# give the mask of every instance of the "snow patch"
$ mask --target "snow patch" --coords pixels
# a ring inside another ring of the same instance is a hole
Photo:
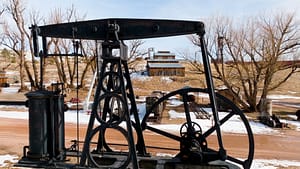
[[[18,162],[17,158],[19,157],[12,155],[5,154],[7,155],[0,155],[0,167],[5,167],[9,164],[7,163],[16,163]]]
[[[167,77],[161,77],[161,81],[168,83],[174,82],[173,81],[170,77],[166,76]]]
[[[18,92],[20,88],[18,87],[4,87],[2,88],[1,89],[1,93],[17,93]]]
[[[153,78],[148,76],[143,75],[140,73],[132,73],[130,76],[132,81],[134,78],[136,80],[145,81],[149,81]]]
[[[287,95],[268,95],[267,98],[270,99],[278,100],[279,99],[300,99],[300,97]]]
[[[255,161],[254,159],[251,167],[251,169],[258,169],[256,168],[263,169],[275,169],[285,167],[298,167],[296,168],[300,167],[300,161],[296,161],[280,160],[268,160],[260,159],[256,159]]]
[[[222,132],[238,133],[242,134],[247,132],[243,124],[238,115],[234,115],[226,122],[221,126]],[[258,122],[253,121],[249,121],[253,134],[278,134],[279,130],[274,129],[264,125]],[[19,110],[15,111],[6,111],[0,110],[0,117],[5,118],[19,119],[23,119],[28,120],[29,113],[26,111]],[[213,123],[212,119],[196,119],[196,116],[191,112],[190,114],[193,121],[199,124],[204,131],[212,127]],[[179,131],[181,124],[151,124],[151,126],[156,127],[168,131]],[[69,110],[65,112],[65,123],[77,123],[77,110]],[[79,119],[79,124],[88,124],[90,116],[89,114],[85,113],[81,110],[78,111]],[[182,112],[177,112],[173,110],[168,111],[170,119],[185,118],[185,114]],[[140,120],[142,120],[146,112],[145,103],[137,104]],[[284,122],[296,126],[297,130],[300,131],[300,122],[291,120],[280,120]],[[229,113],[223,112],[219,112],[220,120]],[[210,108],[206,108],[205,110],[208,114],[212,114]],[[21,109],[22,106],[17,106]]]

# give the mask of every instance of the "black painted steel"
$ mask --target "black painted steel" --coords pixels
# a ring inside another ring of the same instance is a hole
[[[31,159],[37,159],[35,160],[49,158],[50,153],[49,151],[49,147],[51,142],[49,126],[51,122],[48,117],[50,114],[50,100],[52,93],[47,91],[34,91],[26,94],[27,98],[28,98],[29,116],[29,150],[25,156]]]
[[[245,128],[247,135],[247,142],[244,142],[248,148],[248,153],[244,159],[237,158],[227,153],[226,159],[222,160],[226,160],[242,165],[246,169],[250,168],[253,160],[254,154],[254,137],[249,123],[243,112],[233,103],[228,99],[220,94],[216,93],[215,97],[226,103],[226,106],[230,107],[230,112],[224,117],[219,119],[219,126],[214,125],[206,131],[201,131],[202,135],[197,137],[200,144],[206,143],[206,138],[210,136],[214,132],[216,132],[217,128],[222,126],[224,124],[231,118],[235,115],[239,116],[240,119],[243,123],[243,127]],[[147,120],[152,111],[160,104],[166,100],[175,96],[185,96],[189,94],[197,94],[195,93],[208,94],[209,96],[209,89],[193,88],[184,88],[169,93],[162,97],[153,104],[149,112],[145,114],[141,124],[143,130],[147,130],[146,129],[174,140],[181,142],[186,139],[186,132],[181,135],[185,137],[180,137],[175,134],[169,133],[160,129],[151,127],[147,125]],[[207,151],[203,151],[203,156],[202,159],[206,162],[224,158],[222,153],[220,153],[220,149],[218,150],[214,150],[209,148],[209,144],[204,146],[208,146]],[[191,121],[187,115],[186,117],[186,123],[184,123],[182,127],[195,126],[193,121]],[[189,110],[186,105],[188,101],[187,100],[183,100],[185,107],[185,114]],[[195,133],[201,133],[196,129],[200,127],[192,127]],[[216,119],[213,120],[216,122]],[[181,152],[178,153],[181,155]],[[211,103],[208,104],[211,105]],[[219,137],[216,138],[219,139]],[[203,150],[203,146],[202,149]]]
[[[197,33],[204,34],[204,25],[202,22],[194,21],[171,20],[149,19],[137,19],[115,18],[109,18],[111,19],[92,20],[58,24],[41,26],[38,27],[38,35],[41,36],[48,37],[67,38],[71,39],[75,38],[80,39],[103,40],[117,40],[114,34],[115,32],[110,30],[117,30],[118,34],[118,40],[122,40],[139,39],[161,37],[173,36],[191,34]]]
[[[65,148],[66,150],[65,143],[65,123],[64,110],[65,112],[64,105],[64,95],[58,93],[54,93],[53,97],[52,98],[52,103],[51,107],[53,108],[51,115],[52,126],[53,134],[52,133],[53,141],[53,158],[54,156],[56,160],[65,160]]]
[[[26,94],[28,100],[27,102],[29,110],[29,151],[26,153],[25,151],[24,157],[31,159],[39,160],[38,159],[46,161],[51,159],[60,160],[65,160],[65,151],[64,114],[64,96],[58,93],[52,92],[53,91],[38,90]]]
[[[112,151],[106,142],[105,135],[106,128],[113,128],[118,129],[121,122],[126,122],[126,132],[123,128],[122,132],[128,140],[129,152],[127,160],[121,162],[117,160],[115,163],[121,163],[120,168],[126,168],[130,158],[133,168],[138,168],[137,157],[132,128],[132,123],[130,117],[131,112],[135,114],[135,120],[139,122],[136,107],[134,100],[134,95],[132,87],[130,83],[130,79],[127,62],[121,59],[123,57],[116,57],[112,56],[112,49],[119,49],[123,47],[123,43],[113,42],[106,42],[102,47],[103,53],[102,57],[103,61],[99,77],[99,82],[97,86],[95,99],[94,100],[93,106],[84,145],[83,152],[80,163],[82,166],[86,165],[86,158],[88,157],[93,165],[100,167],[101,165],[94,158],[95,154],[98,153],[104,157],[109,156],[114,153],[117,154],[120,152]],[[97,146],[97,150],[92,153],[89,149],[91,140],[98,130],[99,134]],[[139,139],[143,139],[139,143],[140,151],[144,151],[145,147],[141,130],[136,130]],[[95,118],[100,124],[97,130],[93,129]],[[130,100],[131,110],[129,110],[129,102]],[[101,166],[105,168],[105,165]]]
[[[227,155],[226,154],[226,150],[224,149],[221,132],[219,120],[219,117],[217,109],[215,92],[214,85],[212,77],[210,64],[207,52],[207,47],[206,49],[205,41],[203,36],[200,36],[199,39],[201,46],[200,45],[201,48],[203,64],[205,72],[206,81],[208,93],[209,94],[210,104],[211,107],[213,112],[213,116],[215,121],[215,126],[218,139],[219,149],[220,159],[225,160]]]
[[[25,105],[25,107],[27,103],[24,101],[0,101],[0,105]]]
[[[205,31],[203,22],[194,21],[147,19],[110,18],[106,19],[72,22],[41,26],[32,25],[32,31],[35,57],[39,55],[41,64],[40,90],[43,90],[43,68],[44,58],[48,56],[53,56],[56,54],[49,54],[47,47],[47,38],[87,39],[88,40],[102,40],[102,57],[97,58],[103,60],[102,66],[99,72],[98,81],[91,113],[80,161],[80,167],[107,167],[107,165],[102,165],[102,157],[110,159],[111,155],[120,155],[120,152],[113,150],[105,137],[106,130],[111,128],[120,131],[127,141],[129,151],[127,160],[126,157],[118,168],[126,168],[129,164],[133,168],[139,168],[137,156],[139,155],[144,157],[148,156],[143,135],[143,131],[147,129],[156,133],[180,142],[181,146],[180,151],[177,157],[188,163],[199,159],[200,164],[215,160],[228,160],[243,165],[244,168],[250,168],[254,154],[254,141],[252,132],[249,124],[243,113],[231,102],[227,99],[215,93],[214,88],[210,65],[204,38]],[[206,80],[207,89],[191,88],[180,89],[172,92],[161,98],[153,104],[151,110],[170,97],[179,94],[183,99],[186,121],[182,127],[180,136],[147,125],[147,119],[152,111],[148,111],[140,123],[140,121],[134,95],[127,63],[127,49],[122,40],[163,37],[182,35],[197,34],[199,37]],[[64,142],[61,140],[64,136],[60,125],[64,124],[56,121],[64,121],[61,115],[48,117],[48,112],[52,112],[55,109],[60,109],[61,101],[60,96],[54,99],[50,99],[48,108],[42,114],[36,115],[32,115],[31,119],[44,119],[47,121],[38,125],[54,125],[50,131],[43,129],[39,132],[45,134],[45,141],[50,140],[58,144],[43,143],[34,147],[29,147],[29,151],[43,156],[47,154],[54,156],[58,154],[55,149],[55,147],[60,150],[64,148]],[[221,126],[235,115],[239,115],[244,124],[248,134],[249,150],[246,160],[242,160],[231,156],[226,152],[222,137]],[[214,122],[214,126],[206,131],[202,131],[201,124],[197,124],[193,122],[190,113],[190,107],[189,92],[202,92],[208,94]],[[232,107],[232,111],[226,116],[220,119],[217,105],[216,98],[222,99],[226,103]],[[208,148],[206,138],[214,132],[217,134],[218,150]],[[39,36],[42,36],[42,51],[39,51]],[[120,50],[120,56],[114,56],[112,50]],[[137,144],[135,145],[133,129],[134,126],[137,137]],[[120,128],[121,122],[125,122],[126,127]],[[97,145],[95,150],[90,148],[93,144]],[[98,163],[98,157],[101,157],[101,163]],[[73,54],[61,54],[60,55],[70,56]],[[53,148],[42,148],[46,145]],[[97,141],[92,139],[97,136]],[[114,169],[114,164],[109,167]],[[33,134],[33,138],[39,136]],[[133,120],[130,119],[132,114]]]

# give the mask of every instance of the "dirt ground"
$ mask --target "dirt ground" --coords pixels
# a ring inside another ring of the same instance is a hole
[[[274,135],[254,135],[255,143],[255,154],[254,159],[266,159],[289,160],[293,160],[300,161],[300,132],[293,129],[278,129],[280,134]],[[17,155],[21,158],[23,154],[23,147],[29,145],[29,139],[28,122],[27,120],[0,118],[0,155],[10,154],[11,155]],[[244,141],[247,137],[241,134],[235,134],[225,133],[223,136],[223,141],[228,154],[234,157],[244,157],[248,153],[247,146],[244,145]],[[153,133],[146,131],[144,134],[146,145],[173,148],[179,148],[179,144],[173,140],[168,139]],[[77,124],[66,123],[65,126],[65,141],[66,149],[72,145],[71,140],[77,139]],[[84,139],[87,127],[86,125],[79,125],[79,140],[83,141]],[[214,136],[209,136],[207,141],[210,148],[217,148],[217,142]],[[167,150],[147,149],[151,154],[160,153],[172,153],[176,154],[177,152]],[[10,100],[8,95],[7,97],[0,93],[0,99],[3,95],[6,100]],[[24,96],[20,95],[19,99],[24,101]],[[120,139],[115,136],[112,141]],[[111,133],[111,135],[115,135],[115,133]],[[82,146],[78,148],[82,150]],[[278,105],[275,105],[278,109]]]
[[[280,135],[255,135],[255,159],[267,159],[290,160],[300,160],[300,132],[292,130],[282,130]],[[28,121],[26,120],[0,118],[1,121],[0,126],[0,154],[8,154],[22,156],[23,146],[28,145],[29,140],[28,131]],[[232,152],[233,156],[238,156],[241,154],[248,152],[247,147],[243,147],[243,139],[246,139],[245,135],[235,134],[225,134],[223,138],[225,143],[225,148],[228,148],[230,153]],[[166,139],[162,139],[161,136],[155,135],[149,132],[145,132],[145,141],[147,145],[166,147],[173,148],[178,148],[178,143],[173,143],[174,141]],[[77,133],[76,124],[65,124],[66,137],[66,147],[72,145],[70,141],[77,138]],[[86,130],[86,125],[80,127],[79,134],[80,139],[84,138]],[[216,146],[216,140],[208,138],[208,143],[210,147]],[[157,150],[152,152],[157,152]]]

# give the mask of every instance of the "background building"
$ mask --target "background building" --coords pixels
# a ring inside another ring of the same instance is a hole
[[[178,60],[175,59],[175,54],[168,51],[159,51],[156,53],[154,53],[152,54],[147,62],[147,71],[149,76],[185,76],[185,67],[181,64],[180,64]]]

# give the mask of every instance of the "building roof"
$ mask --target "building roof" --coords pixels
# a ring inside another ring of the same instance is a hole
[[[182,64],[176,63],[148,63],[149,68],[184,68],[184,66],[180,65]]]
[[[179,60],[177,59],[150,59],[149,58],[148,63],[161,62],[161,63],[168,62],[179,62]]]
[[[165,52],[158,52],[153,54],[155,55],[153,56],[175,56],[175,54],[174,53],[170,53],[169,51],[169,53]]]

